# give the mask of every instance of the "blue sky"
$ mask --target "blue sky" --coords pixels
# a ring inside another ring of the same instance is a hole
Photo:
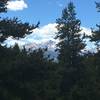
[[[5,17],[13,17],[15,16],[22,20],[22,21],[32,23],[37,23],[35,22],[40,21],[40,26],[46,25],[50,23],[55,23],[56,19],[60,17],[61,15],[62,10],[66,5],[67,7],[68,2],[72,1],[76,7],[76,9],[77,17],[81,20],[82,26],[90,28],[93,27],[95,27],[96,24],[99,23],[100,19],[100,13],[97,13],[96,10],[95,0],[16,0],[14,1],[22,1],[26,4],[25,9],[21,9],[14,11],[12,10],[14,9],[7,10],[9,11],[5,14],[2,14],[4,18]],[[100,1],[98,0],[96,0],[96,1]],[[12,6],[11,4],[10,7]]]

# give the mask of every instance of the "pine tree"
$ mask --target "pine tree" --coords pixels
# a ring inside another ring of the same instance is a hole
[[[99,13],[100,11],[100,2],[94,2],[96,3],[96,7]]]
[[[63,76],[61,87],[61,93],[65,94],[64,93],[64,91],[66,96],[66,92],[68,92],[72,85],[76,83],[75,82],[79,79],[81,71],[80,73],[79,69],[80,70],[82,66],[81,63],[80,54],[81,50],[85,47],[85,43],[84,45],[83,40],[81,37],[80,31],[81,33],[80,24],[81,24],[80,20],[76,18],[75,8],[72,2],[70,2],[66,8],[62,11],[62,17],[57,19],[57,22],[58,26],[57,24],[58,33],[56,33],[56,38],[59,39],[60,42],[57,44],[59,52],[59,54],[58,58],[59,62],[61,65],[61,67],[64,67]]]
[[[2,43],[7,37],[12,36],[14,36],[12,37],[19,39],[17,38],[22,38],[27,34],[33,33],[32,32],[32,30],[36,28],[37,26],[38,28],[39,23],[36,24],[38,25],[31,25],[28,23],[22,23],[18,18],[14,17],[13,19],[5,18],[0,20],[0,29],[1,39],[0,39]]]
[[[5,12],[6,12],[7,8],[6,6],[8,1],[11,1],[9,0],[0,0],[0,13]]]
[[[59,52],[60,52],[59,56],[59,60],[65,63],[66,62],[70,63],[68,64],[73,64],[74,62],[73,63],[72,59],[76,60],[74,58],[78,56],[81,51],[84,47],[85,46],[81,38],[79,37],[81,36],[79,32],[81,32],[80,25],[81,24],[80,20],[76,18],[76,15],[73,3],[69,3],[67,8],[64,9],[62,13],[62,17],[58,19],[57,18],[57,22],[58,26],[57,25],[58,32],[56,36],[56,39],[57,37],[60,41],[57,45],[59,48]]]
[[[100,38],[100,25],[96,25],[97,27],[97,29],[95,30],[92,29],[92,33],[93,33],[91,38],[91,42],[92,41],[96,42],[96,45],[99,46]],[[99,13],[100,9],[100,2],[94,2],[96,3],[96,7]]]
[[[99,24],[95,25],[97,26],[97,29],[95,30],[92,29],[92,33],[93,33],[91,37],[91,41],[94,41],[97,47],[98,52],[99,51],[100,45],[100,25]],[[96,4],[97,11],[100,12],[100,2],[95,2]]]
[[[97,50],[99,50],[100,46],[99,42],[100,44],[100,25],[96,25],[97,27],[97,29],[96,30],[92,30],[92,34],[91,39],[92,43],[94,40],[96,47],[97,45]]]
[[[27,34],[33,33],[32,32],[32,30],[36,28],[37,26],[38,28],[39,23],[38,21],[37,25],[31,25],[28,23],[22,23],[18,18],[14,17],[13,19],[6,18],[2,19],[0,17],[0,42],[3,42],[7,37],[12,36],[15,38],[17,37],[17,38],[25,36]],[[7,12],[7,2],[11,0],[0,0],[0,13]]]
[[[99,68],[100,64],[100,43],[99,45],[100,41],[100,25],[97,25],[97,29],[96,30],[92,30],[92,34],[93,32],[91,39],[91,41],[94,41],[97,47],[97,52],[95,53],[88,52],[88,53],[84,55],[84,61],[83,61],[85,65],[84,73],[84,77],[85,78],[81,79],[81,81],[72,88],[69,98],[69,100],[95,100],[93,99],[98,100],[100,99],[100,94],[99,90],[100,86],[99,83],[100,85],[100,66]],[[96,3],[96,7],[98,10],[98,12],[100,8],[98,7],[100,6],[99,3]]]
[[[0,0],[0,13],[6,12],[7,8],[6,6],[8,1],[10,0]],[[1,35],[0,36],[0,42],[4,41],[5,39],[5,37]]]

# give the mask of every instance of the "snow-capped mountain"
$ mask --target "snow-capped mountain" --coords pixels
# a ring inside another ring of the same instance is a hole
[[[4,43],[5,45],[6,43],[8,47],[11,46],[13,46],[16,42],[20,47],[21,49],[24,45],[27,50],[30,49],[32,50],[40,48],[48,48],[48,53],[47,51],[48,56],[50,53],[51,57],[53,57],[57,56],[57,52],[55,52],[56,47],[56,43],[57,44],[59,40],[55,40],[54,38],[57,32],[56,26],[58,25],[55,23],[51,24],[50,24],[43,26],[44,27],[34,29],[32,34],[28,35],[25,36],[25,38],[17,40],[12,38],[13,37],[9,37]],[[93,51],[95,47],[93,44],[94,43],[89,42],[88,38],[86,41],[87,45],[85,49],[86,50],[88,50]],[[83,27],[80,28],[82,29],[81,34],[85,33],[86,35],[90,35],[92,34],[90,29]]]

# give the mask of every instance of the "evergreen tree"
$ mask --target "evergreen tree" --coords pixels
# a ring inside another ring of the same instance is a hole
[[[84,77],[82,78],[81,79],[77,84],[75,84],[71,90],[70,94],[69,95],[69,99],[67,100],[95,100],[93,99],[97,100],[100,99],[99,86],[97,83],[98,73],[95,65],[97,65],[97,61],[98,63],[97,59],[93,53],[89,53],[88,51],[88,53],[84,55],[84,59],[83,62],[85,66],[84,71],[83,69],[84,73]]]
[[[94,41],[96,44],[98,50],[100,46],[100,25],[96,25],[97,27],[97,29],[95,30],[92,29],[92,32],[91,41]],[[100,8],[100,3],[97,3],[96,1],[96,7],[98,10],[99,12]]]
[[[81,36],[80,31],[81,33],[80,24],[81,24],[80,20],[76,18],[75,8],[72,2],[70,2],[66,8],[62,11],[62,17],[57,19],[57,22],[58,26],[57,24],[58,33],[56,34],[56,38],[59,39],[60,42],[57,44],[59,52],[59,57],[58,55],[59,62],[64,69],[63,73],[63,77],[61,87],[61,93],[66,95],[68,91],[69,91],[72,86],[73,85],[74,85],[77,80],[79,80],[81,72],[80,70],[82,66],[81,63],[81,57],[80,55],[81,51],[85,46],[85,44],[83,42],[83,38]]]
[[[0,13],[5,12],[6,12],[7,8],[7,2],[11,0],[0,0]]]
[[[94,41],[98,51],[99,51],[100,47],[100,25],[96,25],[97,27],[97,29],[96,30],[92,30],[92,34],[91,39],[92,43]]]
[[[37,28],[40,23],[39,21],[37,24],[38,25],[31,25],[28,23],[22,23],[18,18],[14,17],[13,19],[6,18],[2,19],[0,17],[0,42],[2,42],[7,38],[10,36],[14,36],[12,37],[17,38],[25,36],[27,34],[33,33],[32,32],[32,30],[36,28],[36,26]],[[7,10],[7,2],[11,0],[0,0],[0,13],[6,12]]]
[[[100,25],[97,25],[97,29],[96,30],[92,30],[92,35],[90,39],[92,40],[90,41],[94,41],[97,47],[97,51],[96,53],[92,53],[88,52],[88,53],[84,55],[84,60],[83,62],[85,66],[84,72],[85,74],[84,73],[84,78],[72,88],[69,98],[69,100],[95,100],[93,99],[98,100],[100,99],[100,90],[99,92],[100,84],[99,86],[100,82],[100,73],[99,75],[100,71]],[[99,12],[99,10],[100,4],[98,3],[96,3],[96,6]]]
[[[66,63],[64,62],[68,63],[67,62],[70,64],[73,64],[74,63],[73,60],[70,59],[74,59],[75,60],[74,58],[78,56],[81,51],[84,47],[85,46],[83,42],[83,41],[80,36],[82,35],[78,32],[81,32],[80,25],[81,24],[80,20],[76,18],[76,15],[73,3],[69,3],[67,8],[64,9],[62,13],[62,17],[58,19],[57,18],[57,22],[58,26],[57,25],[58,32],[56,36],[56,39],[57,37],[60,41],[57,45],[59,48],[59,53],[60,51],[59,57],[58,59],[63,62]]]
[[[13,17],[15,18],[11,19],[5,18],[0,20],[0,30],[1,38],[0,39],[2,43],[7,37],[12,36],[15,38],[18,38],[16,39],[24,37],[27,33],[28,34],[32,33],[32,30],[36,28],[37,26],[38,28],[39,23],[36,24],[38,25],[31,25],[28,23],[23,23],[19,20],[18,19],[18,18]]]
[[[100,11],[100,2],[94,2],[96,3],[96,7],[99,13]]]
[[[24,53],[26,52],[25,49],[21,51],[20,50],[18,46],[19,45],[14,45],[16,46],[12,49],[13,48],[7,49],[7,47],[3,53],[3,58],[0,63],[0,99],[2,98],[2,100],[16,100],[14,99],[23,100],[30,100],[34,99],[36,100],[41,99],[46,100],[50,99],[48,100],[56,99],[58,95],[58,82],[59,82],[56,69],[58,69],[57,68],[56,64],[52,62],[47,60],[43,55],[44,55],[44,50],[38,49],[40,50],[36,50],[30,53]],[[8,63],[5,63],[6,62]]]
[[[6,12],[7,8],[6,6],[8,1],[10,0],[0,0],[0,13]],[[0,42],[4,41],[5,39],[0,33]]]

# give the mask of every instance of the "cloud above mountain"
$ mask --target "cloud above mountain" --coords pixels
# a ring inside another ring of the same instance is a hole
[[[24,8],[28,8],[28,7],[27,3],[23,0],[16,0],[12,1],[8,1],[7,6],[8,9],[12,11],[16,11],[26,9]]]
[[[39,28],[34,29],[32,33],[32,34],[24,36],[26,37],[19,40],[14,39],[11,37],[8,38],[5,42],[8,46],[8,47],[12,45],[12,46],[16,43],[17,43],[21,46],[25,46],[24,45],[28,48],[30,48],[34,47],[32,48],[44,47],[48,47],[53,49],[54,47],[55,49],[56,42],[57,44],[59,40],[56,40],[54,39],[56,34],[54,33],[57,33],[57,27],[56,29],[57,24],[55,23],[52,23],[45,25]],[[83,27],[81,27],[82,31],[80,32],[81,34],[85,33],[87,35],[91,35],[92,34],[90,29]],[[93,45],[88,41],[89,46],[91,47]],[[87,47],[90,49],[88,46]],[[50,46],[49,44],[50,42]]]
[[[56,34],[58,31],[56,27],[58,25],[55,23],[50,23],[48,24],[43,26],[39,28],[34,29],[32,33],[33,34],[27,35],[24,39],[24,40],[30,42],[34,41],[38,43],[40,43],[44,41],[44,42],[50,40],[55,40],[54,37],[55,39]],[[84,34],[85,33],[87,35],[91,35],[92,34],[90,29],[83,27],[81,27],[82,31],[79,33]],[[58,40],[56,40],[56,41],[57,41]]]
[[[27,45],[34,43],[38,44],[42,44],[50,40],[55,41],[57,41],[53,38],[55,37],[55,33],[57,32],[56,26],[58,25],[55,23],[50,23],[50,24],[43,26],[39,28],[34,29],[32,33],[32,34],[24,36],[26,37],[24,38],[19,39],[21,40],[17,40],[12,37],[9,37],[5,42],[8,46],[13,45],[16,43],[17,43],[21,46],[25,45],[29,44]]]
[[[79,33],[83,33],[81,34],[85,33],[87,35],[92,35],[91,29],[85,27],[81,27],[82,31]]]
[[[55,23],[51,23],[46,25],[45,25],[39,28],[34,29],[32,33],[33,34],[27,35],[26,34],[25,38],[21,38],[18,40],[14,39],[13,37],[9,37],[4,43],[5,46],[5,43],[8,47],[16,45],[14,44],[17,43],[21,49],[22,48],[23,48],[24,45],[27,50],[30,49],[32,50],[40,48],[48,48],[48,52],[47,50],[46,55],[50,55],[51,58],[57,58],[58,53],[56,51],[55,53],[56,45],[59,41],[60,40],[55,40],[54,38],[56,34],[54,34],[58,32],[56,26],[58,25]],[[95,51],[95,47],[94,44],[89,41],[89,39],[86,39],[86,43],[87,45],[83,51],[90,51],[94,52]],[[86,35],[90,35],[92,34],[90,29],[83,27],[81,27],[82,31],[79,33],[83,34],[85,33]]]
[[[29,40],[31,43],[31,41],[35,41],[41,43],[39,42],[46,41],[52,39],[54,39],[55,35],[56,32],[57,34],[57,29],[56,28],[57,24],[55,23],[52,23],[48,24],[39,28],[34,29],[32,34],[28,35],[23,39],[25,40]]]

